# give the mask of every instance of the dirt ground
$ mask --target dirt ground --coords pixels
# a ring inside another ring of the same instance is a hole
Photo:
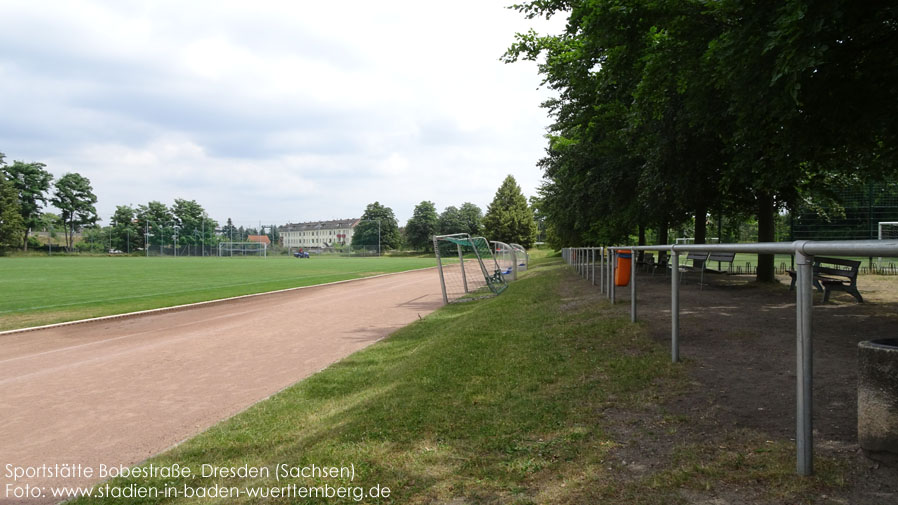
[[[51,496],[20,501],[8,492],[7,485],[42,487],[89,485],[106,479],[97,476],[100,466],[132,465],[154,455],[410,323],[442,305],[436,270],[430,269],[202,305],[187,309],[0,335],[0,503],[53,503]],[[93,478],[40,475],[11,482],[6,465],[23,468],[62,465],[94,469]]]
[[[663,409],[689,417],[689,433],[681,435],[698,439],[713,437],[725,439],[727,432],[754,428],[773,440],[794,440],[795,433],[796,343],[795,293],[789,291],[789,276],[783,276],[778,285],[758,285],[750,275],[705,274],[705,285],[699,285],[699,273],[686,273],[680,286],[680,355],[691,371],[695,385]],[[853,477],[843,490],[830,496],[809,497],[815,503],[870,505],[898,504],[898,469],[866,458],[857,445],[857,395],[856,358],[858,341],[895,336],[898,319],[898,277],[862,275],[857,283],[866,303],[858,304],[850,295],[836,292],[827,304],[822,304],[822,294],[815,293],[813,317],[814,375],[813,424],[815,454],[835,457],[851,464]],[[641,274],[637,276],[638,319],[647,326],[653,338],[670,346],[670,278],[662,274]],[[715,505],[769,502],[747,489],[725,491],[689,501]],[[635,438],[623,455],[632,464],[651,466],[652,451],[665,451],[664,447],[649,448]],[[618,310],[629,311],[629,288],[617,289]]]

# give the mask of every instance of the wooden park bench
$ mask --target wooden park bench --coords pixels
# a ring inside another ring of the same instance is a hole
[[[859,303],[863,303],[863,299],[857,288],[857,277],[861,261],[815,256],[813,264],[813,284],[816,289],[824,293],[823,303],[827,302],[833,290],[843,291],[852,295]],[[797,279],[797,273],[793,270],[788,271],[791,278],[790,290],[794,289]]]

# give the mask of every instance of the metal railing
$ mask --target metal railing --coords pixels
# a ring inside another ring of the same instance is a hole
[[[768,254],[794,254],[796,275],[796,415],[797,473],[804,476],[813,474],[813,418],[812,414],[813,368],[812,314],[813,308],[813,268],[814,256],[824,254],[838,256],[872,256],[893,257],[898,256],[898,240],[854,240],[850,241],[807,241],[743,244],[695,244],[564,249],[562,255],[566,262],[576,265],[582,276],[582,256],[586,250],[602,250],[600,263],[603,272],[608,272],[603,276],[602,291],[615,303],[615,286],[613,280],[615,251],[622,249],[636,251],[670,251],[671,283],[671,354],[673,363],[679,361],[679,276],[679,253],[700,252],[704,253],[723,252]],[[637,321],[636,257],[631,262],[630,294],[632,323]]]

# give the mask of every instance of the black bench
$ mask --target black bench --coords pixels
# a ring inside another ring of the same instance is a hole
[[[823,302],[827,302],[833,290],[844,291],[853,296],[859,303],[863,303],[863,299],[857,288],[857,277],[861,261],[824,257],[814,257],[813,267],[813,284],[816,289],[824,293]],[[791,278],[790,290],[794,289],[797,279],[797,273],[792,270],[788,272]]]
[[[709,254],[708,258],[705,263],[706,264],[710,262],[726,263],[730,263],[730,267],[734,261],[735,256],[736,252],[713,252]],[[707,268],[706,268],[706,270],[712,270]]]

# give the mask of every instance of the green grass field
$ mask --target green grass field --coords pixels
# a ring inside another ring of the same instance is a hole
[[[250,258],[220,258],[62,257],[0,258],[0,330],[5,330],[176,305],[364,277],[381,274],[435,266],[434,258],[418,257],[392,258],[388,257],[370,258],[317,257],[302,260],[290,257]]]
[[[684,492],[712,496],[717,488],[768,498],[771,503],[806,503],[806,498],[837,489],[845,480],[845,469],[818,456],[816,477],[794,477],[794,446],[786,441],[770,442],[764,434],[743,429],[680,439],[690,423],[689,417],[665,413],[659,405],[691,388],[687,365],[671,364],[666,346],[649,339],[640,325],[629,324],[625,312],[612,306],[556,259],[536,260],[517,282],[496,298],[444,307],[378,343],[343,360],[143,464],[170,468],[177,464],[199,474],[203,466],[267,468],[321,466],[354,467],[356,478],[338,477],[196,477],[116,479],[108,484],[113,488],[155,489],[160,496],[141,499],[83,498],[73,504],[327,503],[456,504],[503,503],[522,505],[580,503],[666,505],[687,503]],[[347,487],[367,494],[374,486],[390,487],[390,498],[253,498],[245,493],[282,490],[290,486]],[[647,448],[674,439],[672,451],[654,451],[654,466],[635,472],[617,452],[636,431]],[[242,494],[214,499],[185,496],[215,489]],[[170,498],[163,495],[166,489],[177,491]]]

